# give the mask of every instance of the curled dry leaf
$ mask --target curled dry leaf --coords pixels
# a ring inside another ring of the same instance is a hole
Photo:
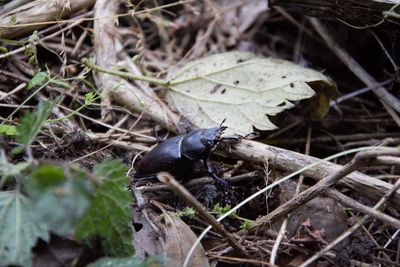
[[[222,120],[226,119],[225,125],[238,134],[247,134],[253,131],[253,126],[261,130],[271,130],[277,128],[268,118],[294,106],[292,102],[312,97],[316,93],[308,83],[312,82],[313,86],[326,88],[328,96],[335,95],[336,89],[334,82],[319,72],[299,66],[287,61],[273,58],[263,58],[247,52],[228,52],[207,57],[190,63],[182,68],[172,69],[167,76],[169,87],[167,98],[169,105],[178,111],[195,125],[200,128],[211,127],[220,124]]]

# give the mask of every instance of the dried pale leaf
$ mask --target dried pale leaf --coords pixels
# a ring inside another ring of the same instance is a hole
[[[294,106],[292,102],[312,97],[315,93],[308,83],[312,81],[315,86],[322,82],[329,90],[336,91],[335,85],[324,75],[316,71],[298,66],[288,61],[271,58],[262,58],[248,52],[229,52],[215,55],[192,62],[180,69],[172,69],[168,75],[169,87],[167,98],[169,104],[199,128],[211,127],[220,124],[222,120],[226,118],[226,125],[237,133],[246,134],[253,131],[253,126],[261,130],[271,130],[277,127],[267,118]]]

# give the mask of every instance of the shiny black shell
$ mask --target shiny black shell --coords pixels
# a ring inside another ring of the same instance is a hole
[[[196,161],[200,159],[207,159],[212,150],[219,144],[221,138],[221,134],[224,128],[218,127],[210,128],[196,130],[184,135],[180,135],[163,141],[146,154],[136,167],[135,178],[150,178],[155,177],[158,172],[163,171],[168,171],[179,179],[184,179],[192,173]]]

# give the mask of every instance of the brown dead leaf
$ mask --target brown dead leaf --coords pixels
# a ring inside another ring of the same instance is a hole
[[[163,266],[170,267],[182,266],[189,251],[197,238],[191,229],[179,218],[173,213],[167,211],[155,201],[150,201],[161,210],[162,214],[158,214],[146,204],[142,196],[139,192],[134,190],[135,199],[139,199],[138,203],[142,203],[141,207],[133,208],[134,244],[136,252],[136,256],[143,259],[149,256],[163,256]],[[194,267],[199,266],[210,267],[209,263],[202,245],[198,245],[190,260],[189,265]]]
[[[179,218],[174,214],[170,212],[163,211],[165,222],[165,238],[164,249],[167,259],[164,266],[171,267],[182,266],[184,262],[185,258],[193,244],[197,238],[191,229]],[[210,266],[203,247],[200,244],[196,249],[191,258],[189,266],[203,266],[205,267]]]
[[[298,208],[290,215],[287,227],[287,234],[288,238],[294,236],[302,223],[309,219],[310,224],[314,229],[325,230],[325,235],[324,239],[329,242],[333,240],[343,232],[348,226],[346,213],[344,212],[343,207],[332,199],[321,197],[317,197]],[[280,202],[284,203],[293,197],[296,187],[296,183],[292,181],[289,181],[281,184]]]

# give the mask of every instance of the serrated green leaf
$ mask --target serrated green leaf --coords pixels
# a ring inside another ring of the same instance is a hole
[[[26,146],[29,146],[39,132],[41,128],[50,114],[53,107],[52,103],[48,101],[40,102],[36,110],[32,112],[25,114],[21,119],[21,123],[17,127],[17,136],[16,138],[18,142]]]
[[[45,82],[46,79],[48,79],[48,74],[45,72],[38,72],[28,83],[27,88],[30,89],[36,86],[41,85]]]
[[[15,126],[13,125],[2,124],[1,126],[0,124],[0,134],[3,134],[12,136],[16,135],[16,133],[17,131]]]
[[[131,205],[131,197],[127,189],[127,185],[129,184],[129,180],[126,176],[127,167],[118,160],[110,160],[94,166],[94,175],[103,182],[99,187],[95,189],[94,198],[85,215],[79,223],[76,229],[75,234],[78,239],[86,238],[97,235],[101,238],[103,247],[107,255],[119,257],[127,256],[133,254],[130,203]]]
[[[101,180],[108,179],[114,179],[114,178],[118,179],[123,178],[128,180],[128,179],[125,174],[126,174],[127,170],[128,170],[126,165],[122,164],[120,160],[106,160],[101,163],[94,166],[93,171],[94,176],[95,176]]]
[[[268,118],[294,106],[293,102],[312,97],[315,93],[308,82],[327,84],[326,89],[336,91],[335,84],[328,78],[319,72],[296,65],[288,61],[271,58],[262,58],[248,52],[230,52],[210,56],[190,63],[180,69],[171,69],[167,78],[169,86],[167,97],[168,104],[199,128],[214,127],[226,119],[224,125],[228,126],[228,130],[241,134],[247,134],[253,131],[253,126],[261,130],[272,130],[277,128]]]
[[[81,173],[72,172],[68,179],[64,178],[64,172],[62,168],[58,166],[48,164],[44,164],[32,172],[29,178],[24,184],[26,190],[32,199],[35,216],[44,224],[47,225],[48,229],[61,235],[71,232],[78,221],[84,214],[89,205],[91,198],[91,188],[89,183]]]
[[[116,267],[156,267],[161,266],[159,261],[158,260],[154,258],[150,258],[143,261],[140,260],[136,258],[131,257],[128,257],[124,258],[102,258],[93,263],[89,264],[88,267],[111,267],[109,266]]]
[[[32,202],[19,193],[10,191],[6,192],[0,192],[0,262],[2,266],[14,265],[27,266],[27,267],[31,266],[31,250],[39,238],[45,241],[48,241],[49,235],[45,228],[35,220],[32,207]]]

